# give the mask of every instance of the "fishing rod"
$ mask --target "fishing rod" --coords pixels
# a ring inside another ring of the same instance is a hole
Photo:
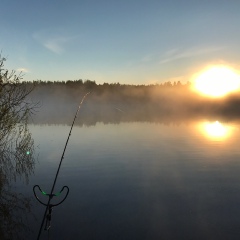
[[[39,240],[42,230],[44,223],[46,220],[45,228],[48,232],[51,226],[51,216],[53,207],[60,205],[63,201],[64,202],[67,197],[69,193],[69,188],[66,186],[62,187],[61,191],[57,193],[53,194],[56,183],[61,166],[62,162],[63,161],[66,148],[71,135],[72,129],[79,111],[85,99],[90,92],[87,92],[83,97],[79,105],[73,120],[65,145],[60,161],[58,167],[53,184],[51,190],[50,194],[48,194],[41,189],[39,185],[35,185],[33,188],[34,195],[39,202],[46,207],[42,220],[41,225],[39,230],[37,239]],[[55,204],[51,204],[51,199],[52,201],[53,197],[59,196],[64,190],[65,189],[67,190],[65,196],[59,203]],[[36,193],[36,188],[38,188],[38,189],[43,195],[48,196],[48,202],[46,203],[42,202],[39,198]]]

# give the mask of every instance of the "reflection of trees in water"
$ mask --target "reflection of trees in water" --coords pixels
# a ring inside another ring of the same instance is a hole
[[[14,71],[10,72],[4,69],[4,63],[5,59],[0,57],[0,239],[22,239],[22,233],[25,233],[27,229],[26,220],[26,213],[30,211],[30,200],[21,194],[15,192],[10,185],[16,180],[21,179],[27,183],[29,175],[34,172],[34,143],[27,125],[29,117],[34,106],[27,101],[27,97],[33,88],[20,83],[21,75],[16,76]]]
[[[0,129],[0,137],[1,135],[0,144],[0,162],[1,174],[5,176],[9,180],[16,180],[17,177],[23,178],[28,182],[28,177],[32,172],[34,168],[33,153],[34,155],[34,143],[30,133],[27,126],[19,124],[13,128],[6,134],[2,134],[2,132]]]
[[[0,221],[0,239],[23,239],[23,237],[29,230],[26,223],[26,217],[27,213],[31,211],[30,199],[23,196],[23,194],[14,192],[11,188],[8,179],[5,178],[4,174],[1,173],[0,186],[0,216],[1,214]]]
[[[17,129],[13,129],[13,131],[8,133],[8,135],[4,138],[0,140],[0,147],[1,145],[0,154],[1,154],[0,161],[0,239],[22,239],[23,234],[27,232],[26,217],[30,210],[30,199],[25,197],[22,193],[17,193],[12,189],[11,185],[12,181],[15,181],[20,178],[24,181],[28,182],[29,175],[33,172],[34,168],[34,148],[33,141],[30,134],[26,128],[23,133]],[[29,154],[25,153],[29,150]],[[20,125],[17,127],[21,129]]]

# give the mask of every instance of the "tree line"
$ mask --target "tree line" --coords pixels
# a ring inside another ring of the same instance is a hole
[[[139,85],[129,84],[112,83],[108,83],[104,82],[103,84],[97,84],[96,81],[92,80],[84,80],[80,79],[78,80],[56,81],[44,81],[40,80],[28,81],[22,81],[21,83],[25,85],[37,87],[56,87],[75,88],[83,88],[87,90],[111,90],[116,89],[120,90],[131,89],[153,89],[153,88],[161,90],[168,89],[186,89],[188,88],[192,85],[189,81],[185,83],[183,83],[179,81],[171,82],[169,81],[161,83],[151,84],[146,85],[144,84]]]

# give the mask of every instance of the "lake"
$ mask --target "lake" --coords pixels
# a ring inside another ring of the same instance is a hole
[[[147,122],[129,122],[114,124],[108,124],[98,123],[93,126],[74,126],[72,134],[64,158],[55,190],[59,191],[65,184],[70,188],[70,193],[65,202],[53,209],[50,239],[96,239],[100,240],[113,239],[203,239],[239,239],[240,235],[240,153],[239,144],[240,136],[238,123],[223,123],[216,121],[208,123],[204,120],[196,122],[192,121],[180,122],[153,123]],[[38,157],[34,175],[30,177],[29,185],[25,185],[20,181],[16,184],[17,190],[28,196],[33,197],[32,186],[38,183],[45,192],[50,191],[68,134],[71,126],[63,125],[31,125],[30,129],[35,141],[36,153]],[[30,220],[28,224],[31,231],[26,239],[36,239],[45,208],[33,199],[31,213],[26,213]],[[43,231],[40,239],[47,239],[47,232]]]

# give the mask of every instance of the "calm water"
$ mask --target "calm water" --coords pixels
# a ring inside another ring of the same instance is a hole
[[[71,190],[65,203],[53,209],[52,224],[50,235],[51,239],[97,239],[101,240],[112,239],[206,239],[240,239],[240,154],[239,143],[240,137],[238,125],[226,125],[216,122],[212,124],[192,123],[175,125],[171,124],[138,123],[100,124],[90,127],[74,127],[61,169],[57,185],[56,191],[60,190],[62,186],[68,185]],[[20,182],[17,186],[25,195],[32,196],[32,185],[39,184],[45,192],[50,190],[70,127],[62,125],[33,125],[31,129],[35,141],[36,151],[39,155],[35,171],[35,175],[31,177],[29,185],[24,187]],[[28,239],[36,239],[42,216],[45,208],[34,200],[30,220],[33,214],[37,220],[30,221],[29,225],[33,232],[28,234]],[[41,239],[47,239],[47,233],[43,232]]]

